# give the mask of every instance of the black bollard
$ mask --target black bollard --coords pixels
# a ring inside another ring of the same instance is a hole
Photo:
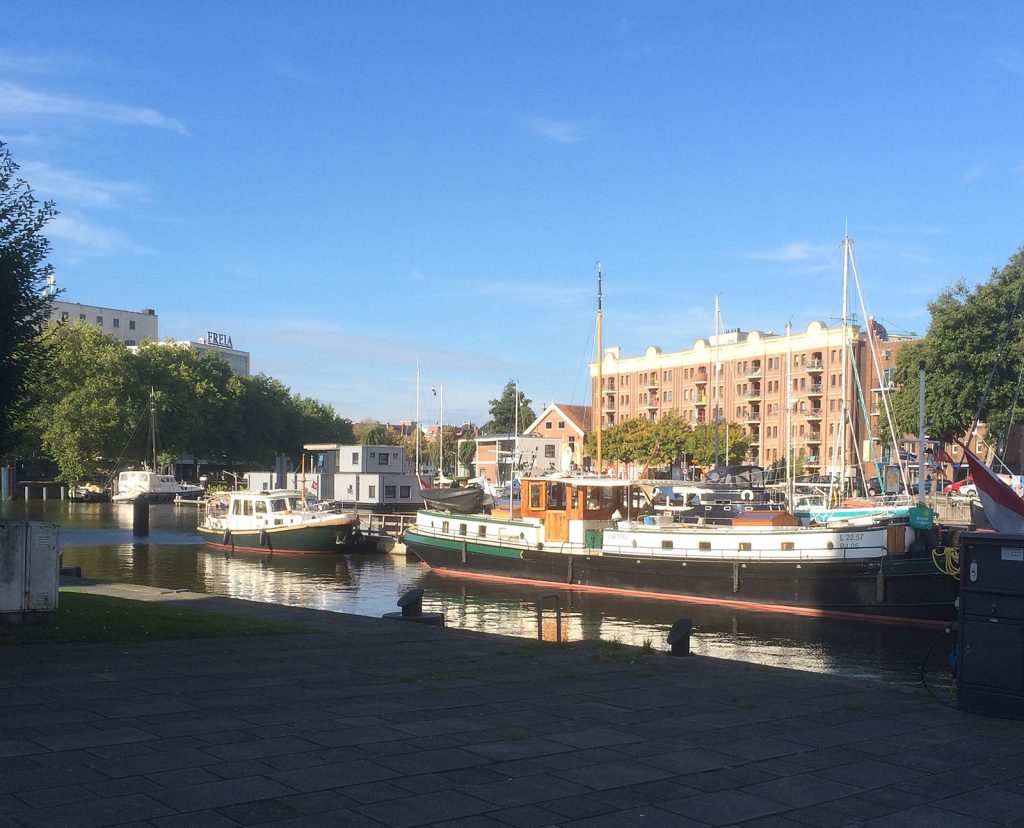
[[[667,638],[667,642],[671,647],[671,654],[674,656],[681,656],[690,655],[690,636],[692,628],[692,620],[684,618],[675,622],[670,630]]]
[[[149,532],[149,502],[147,498],[143,497],[138,497],[133,503],[133,535],[140,537],[148,536]]]
[[[445,620],[442,613],[422,612],[422,598],[425,591],[421,588],[415,588],[405,593],[397,602],[402,612],[385,613],[382,617],[388,619],[397,619],[437,626],[445,626]]]

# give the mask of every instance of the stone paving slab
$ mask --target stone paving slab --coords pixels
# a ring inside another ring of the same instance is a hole
[[[584,643],[568,647],[391,621],[125,585],[101,584],[84,587],[113,595],[306,624],[315,634],[110,645],[63,645],[0,649],[0,826],[84,825],[217,826],[496,826],[600,828],[607,826],[977,826],[1008,825],[1024,817],[1024,723],[966,714],[922,691],[702,657],[678,658],[626,649],[610,655]]]

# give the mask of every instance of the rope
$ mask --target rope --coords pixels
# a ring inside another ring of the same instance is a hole
[[[959,552],[959,547],[945,547],[932,549],[932,559],[934,564],[939,571],[959,580],[960,575]]]

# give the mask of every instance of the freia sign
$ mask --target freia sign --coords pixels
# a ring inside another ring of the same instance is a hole
[[[207,336],[207,344],[219,346],[233,349],[232,339],[229,335],[208,331]]]

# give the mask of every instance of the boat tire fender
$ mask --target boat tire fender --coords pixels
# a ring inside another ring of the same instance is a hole
[[[745,501],[753,501],[754,496],[753,491],[749,489],[746,489],[741,491],[741,499]]]
[[[222,536],[222,543],[225,545],[229,544],[231,540],[231,533],[230,529],[225,529]]]
[[[267,532],[265,529],[261,529],[259,533],[259,544],[261,547],[267,545]]]

